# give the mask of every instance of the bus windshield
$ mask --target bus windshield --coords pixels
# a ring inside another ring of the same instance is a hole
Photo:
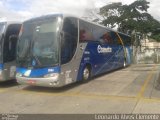
[[[4,32],[5,24],[7,23],[3,22],[1,23],[0,24],[0,63],[2,63],[2,37]]]
[[[60,26],[58,21],[59,17],[53,17],[55,18],[45,20],[43,19],[38,19],[31,21],[25,22],[22,27],[21,32],[22,32],[19,39],[17,51],[17,59],[20,66],[27,67],[37,67],[54,66],[58,64],[59,62],[59,46],[58,37],[57,35],[59,30],[59,26]]]
[[[5,23],[0,23],[0,36],[4,31]]]

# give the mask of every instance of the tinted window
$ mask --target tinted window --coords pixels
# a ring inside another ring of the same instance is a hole
[[[1,23],[0,24],[0,34],[4,32],[5,24],[7,23],[3,22]]]
[[[62,32],[63,33],[61,45],[62,46],[61,49],[61,63],[64,64],[70,61],[73,57],[75,53],[77,47],[78,35],[77,19],[75,18],[65,18],[64,20]]]
[[[6,32],[4,43],[4,49],[3,47],[4,51],[4,59],[3,57],[4,62],[8,62],[12,61],[16,59],[16,48],[18,36],[20,29],[21,25],[19,24],[11,24],[13,25],[9,25]]]
[[[4,22],[0,23],[0,63],[2,63],[2,59],[3,55],[2,52],[2,48],[3,44],[4,34],[6,24],[7,23]]]
[[[80,42],[96,41],[100,42],[104,44],[113,44],[113,41],[111,31],[106,28],[99,26],[95,24],[91,23],[81,20],[79,22],[79,38]]]
[[[118,37],[121,37],[116,34],[118,33],[112,32],[111,31],[111,35],[115,45],[122,45],[122,40],[121,42],[122,37],[121,39]]]
[[[114,35],[113,37],[112,32],[108,31],[104,31],[106,32],[102,34],[101,32],[102,35],[101,35],[100,39],[102,43],[103,42],[105,44],[114,44]]]
[[[52,17],[48,19],[36,19],[32,21],[27,21],[24,23],[23,24],[22,34],[20,35],[17,50],[17,61],[18,65],[25,67],[32,66],[37,68],[40,67],[54,66],[58,64],[59,62],[59,40],[57,36],[57,35],[59,31],[59,26],[58,17]]]
[[[79,38],[80,42],[91,41],[89,40],[94,40],[97,38],[94,38],[94,26],[91,24],[87,22],[80,20],[79,23]]]
[[[126,45],[130,46],[132,41],[131,42],[131,37],[130,37],[126,35],[120,34],[121,39],[122,38],[124,45]]]

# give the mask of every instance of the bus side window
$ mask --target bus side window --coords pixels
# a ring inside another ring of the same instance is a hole
[[[100,38],[100,40],[104,41],[103,42],[103,43],[108,44],[113,44],[113,40],[110,34],[111,33],[107,31],[107,32],[104,33]]]
[[[15,24],[8,26],[8,27],[5,38],[4,45],[4,62],[10,62],[14,60],[15,60],[16,56],[16,48],[18,36],[20,29],[21,25],[19,24]]]
[[[78,32],[77,19],[75,18],[65,18],[62,31],[64,32],[62,32],[63,34],[62,40],[61,51],[61,63],[64,64],[65,64],[70,61],[73,57],[75,53],[77,46],[78,36]]]
[[[91,23],[87,23],[82,20],[79,20],[79,41],[81,42],[94,41],[95,41],[95,39],[93,33],[93,25]]]
[[[118,36],[115,32],[112,32],[112,37],[114,41],[114,44],[117,45],[123,45],[121,40],[123,39],[121,38],[120,40],[119,36],[121,35]]]
[[[123,44],[126,46],[131,46],[131,38],[129,36],[121,35],[121,37],[123,40]]]

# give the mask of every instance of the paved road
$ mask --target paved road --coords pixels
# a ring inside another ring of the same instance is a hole
[[[78,83],[74,84],[61,88],[56,89],[52,88],[36,87],[24,85],[19,85],[15,82],[10,82],[0,83],[0,113],[14,113],[37,114],[54,114],[58,113],[60,114],[67,113],[72,114],[103,113],[125,113],[129,114],[130,113],[160,113],[160,87],[158,83],[159,81],[159,75],[160,65],[133,65],[123,69],[118,70],[108,73],[104,74],[95,78],[87,83],[83,84]]]

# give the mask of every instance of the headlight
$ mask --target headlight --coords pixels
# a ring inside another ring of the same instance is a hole
[[[16,73],[16,77],[22,77],[22,73]]]
[[[49,78],[58,79],[59,75],[58,73],[49,73],[51,74],[47,74],[43,77],[45,78]]]

